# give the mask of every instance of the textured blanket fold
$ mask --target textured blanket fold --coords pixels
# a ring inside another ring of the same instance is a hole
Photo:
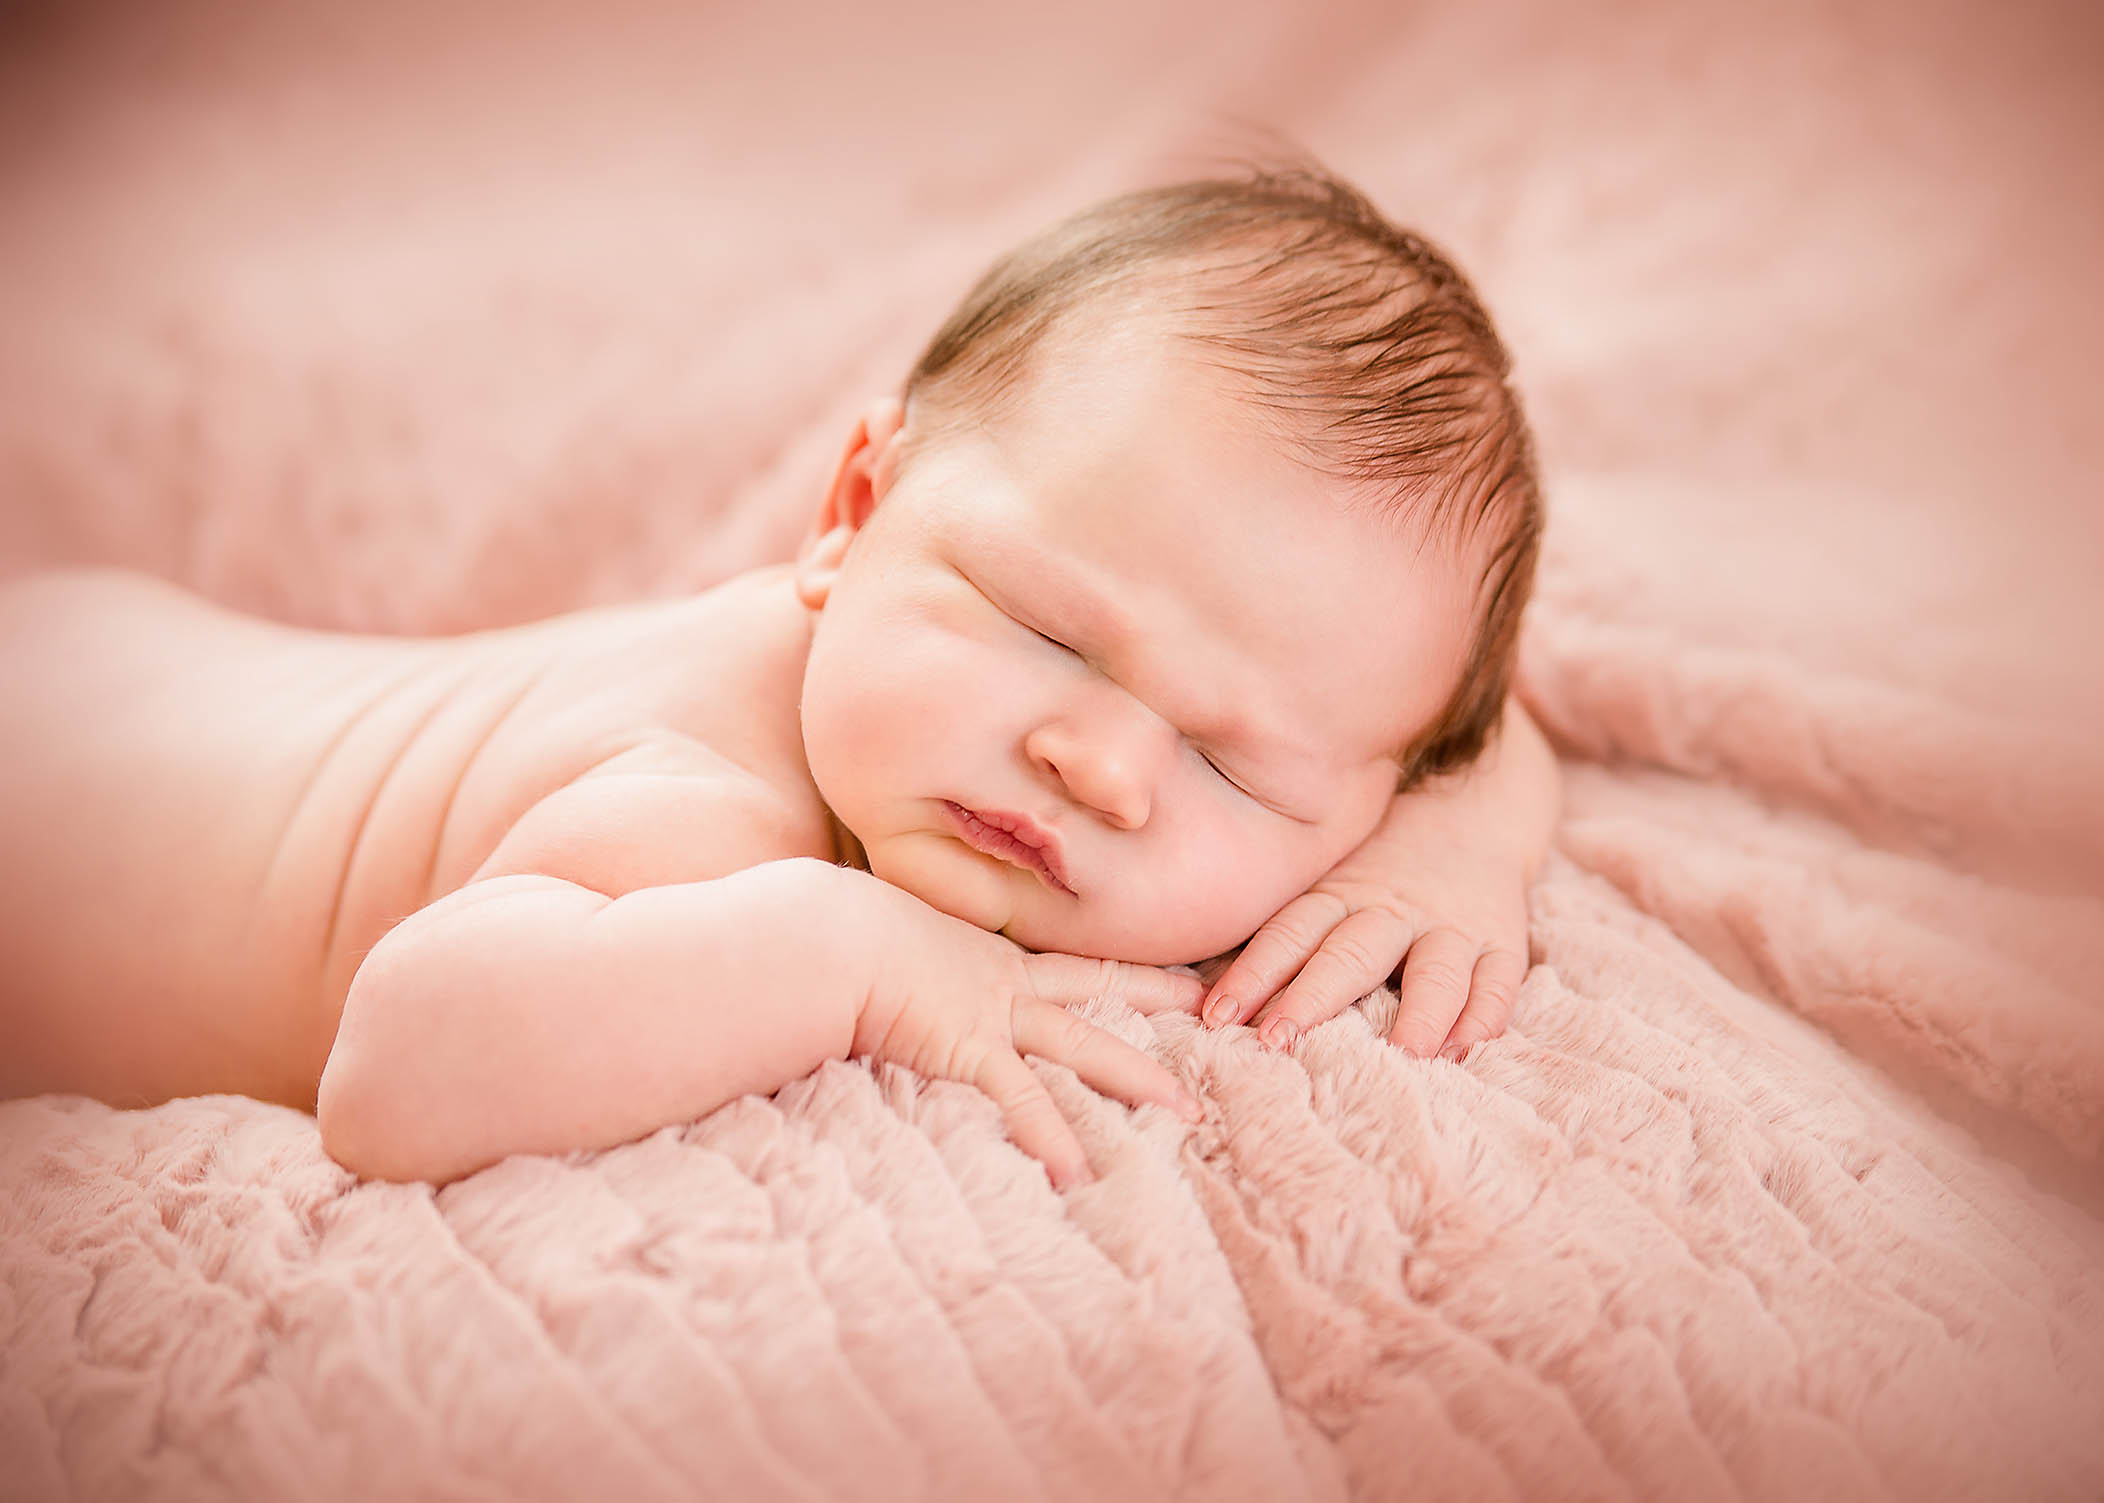
[[[447,631],[704,584],[787,551],[856,404],[891,385],[967,278],[1017,233],[1100,193],[1208,163],[1233,120],[1293,134],[1456,250],[1502,319],[1538,423],[1554,512],[1521,680],[1567,767],[1565,822],[1532,898],[1534,962],[1508,1032],[1457,1062],[1410,1060],[1381,1041],[1396,998],[1380,991],[1277,1057],[1250,1036],[1091,1003],[1089,1016],[1168,1061],[1208,1103],[1199,1125],[1109,1101],[1040,1063],[1101,1177],[1062,1197],[973,1090],[850,1062],[603,1154],[513,1159],[445,1189],[359,1184],[323,1155],[311,1117],[233,1097],[126,1111],[63,1096],[0,1103],[0,1498],[1267,1499],[2097,1498],[2104,1490],[2104,773],[2093,572],[2104,549],[2091,353],[2104,338],[2089,268],[2055,248],[2104,242],[2095,16],[2078,7],[1778,6],[1756,18],[1665,4],[1451,9],[1083,6],[1058,20],[910,6],[825,14],[729,7],[241,7],[28,7],[0,30],[0,569],[96,558],[156,570],[242,608],[341,629]]]

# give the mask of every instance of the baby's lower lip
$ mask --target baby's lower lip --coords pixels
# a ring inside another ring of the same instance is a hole
[[[967,808],[948,800],[942,800],[942,805],[962,839],[975,849],[1030,871],[1054,891],[1073,897],[1072,891],[1053,876],[1039,852],[1018,837],[983,822]]]

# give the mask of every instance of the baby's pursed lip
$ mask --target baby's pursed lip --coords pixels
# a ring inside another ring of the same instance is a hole
[[[977,811],[947,799],[940,801],[966,843],[983,852],[1032,871],[1055,890],[1074,897],[1056,834],[1024,814],[1008,811]]]

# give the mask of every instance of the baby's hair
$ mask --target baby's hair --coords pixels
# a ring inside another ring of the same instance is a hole
[[[1475,292],[1449,259],[1422,238],[1388,221],[1361,192],[1315,166],[1296,166],[1178,184],[1120,196],[1044,230],[993,264],[938,331],[909,375],[904,394],[915,425],[940,432],[946,419],[995,412],[1020,389],[1034,354],[1070,315],[1113,298],[1177,315],[1177,328],[1240,378],[1308,464],[1345,480],[1430,538],[1445,536],[1485,555],[1474,634],[1461,680],[1432,725],[1397,752],[1401,787],[1474,761],[1496,727],[1508,688],[1522,611],[1531,589],[1543,522],[1531,437],[1508,378],[1510,360]]]

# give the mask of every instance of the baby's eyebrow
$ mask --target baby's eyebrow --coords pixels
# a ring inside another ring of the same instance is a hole
[[[976,584],[1001,608],[1089,658],[1099,661],[1128,658],[1140,634],[1124,611],[1085,588],[1061,566],[1041,556],[1027,561],[1003,558],[991,578],[981,577]]]
[[[1148,636],[1114,600],[1090,588],[1061,563],[1041,555],[1025,565],[1001,569],[999,604],[1094,661],[1119,667],[1129,677],[1145,656]],[[1155,707],[1187,736],[1209,748],[1260,761],[1267,747],[1247,710],[1231,702],[1210,714],[1196,705],[1164,704]],[[1148,678],[1157,682],[1163,664],[1154,663]]]
[[[1229,709],[1216,716],[1189,716],[1184,724],[1188,735],[1208,746],[1255,757],[1262,749],[1248,716],[1240,710]]]
[[[1131,670],[1146,645],[1146,635],[1120,606],[1087,588],[1057,565],[1042,559],[1019,576],[1019,594],[1009,607],[1039,622],[1053,636],[1092,661]],[[1219,733],[1223,726],[1187,715],[1176,722],[1187,732],[1205,738]]]
[[[1166,664],[1145,662],[1147,639],[1116,607],[1083,594],[1078,597],[1081,602],[1073,619],[1060,621],[1062,630],[1072,630],[1068,642],[1096,662],[1115,665],[1129,678],[1144,666],[1146,680],[1159,692]],[[1230,702],[1211,713],[1194,704],[1162,703],[1157,708],[1189,738],[1213,749],[1257,759],[1265,749],[1247,710]]]

